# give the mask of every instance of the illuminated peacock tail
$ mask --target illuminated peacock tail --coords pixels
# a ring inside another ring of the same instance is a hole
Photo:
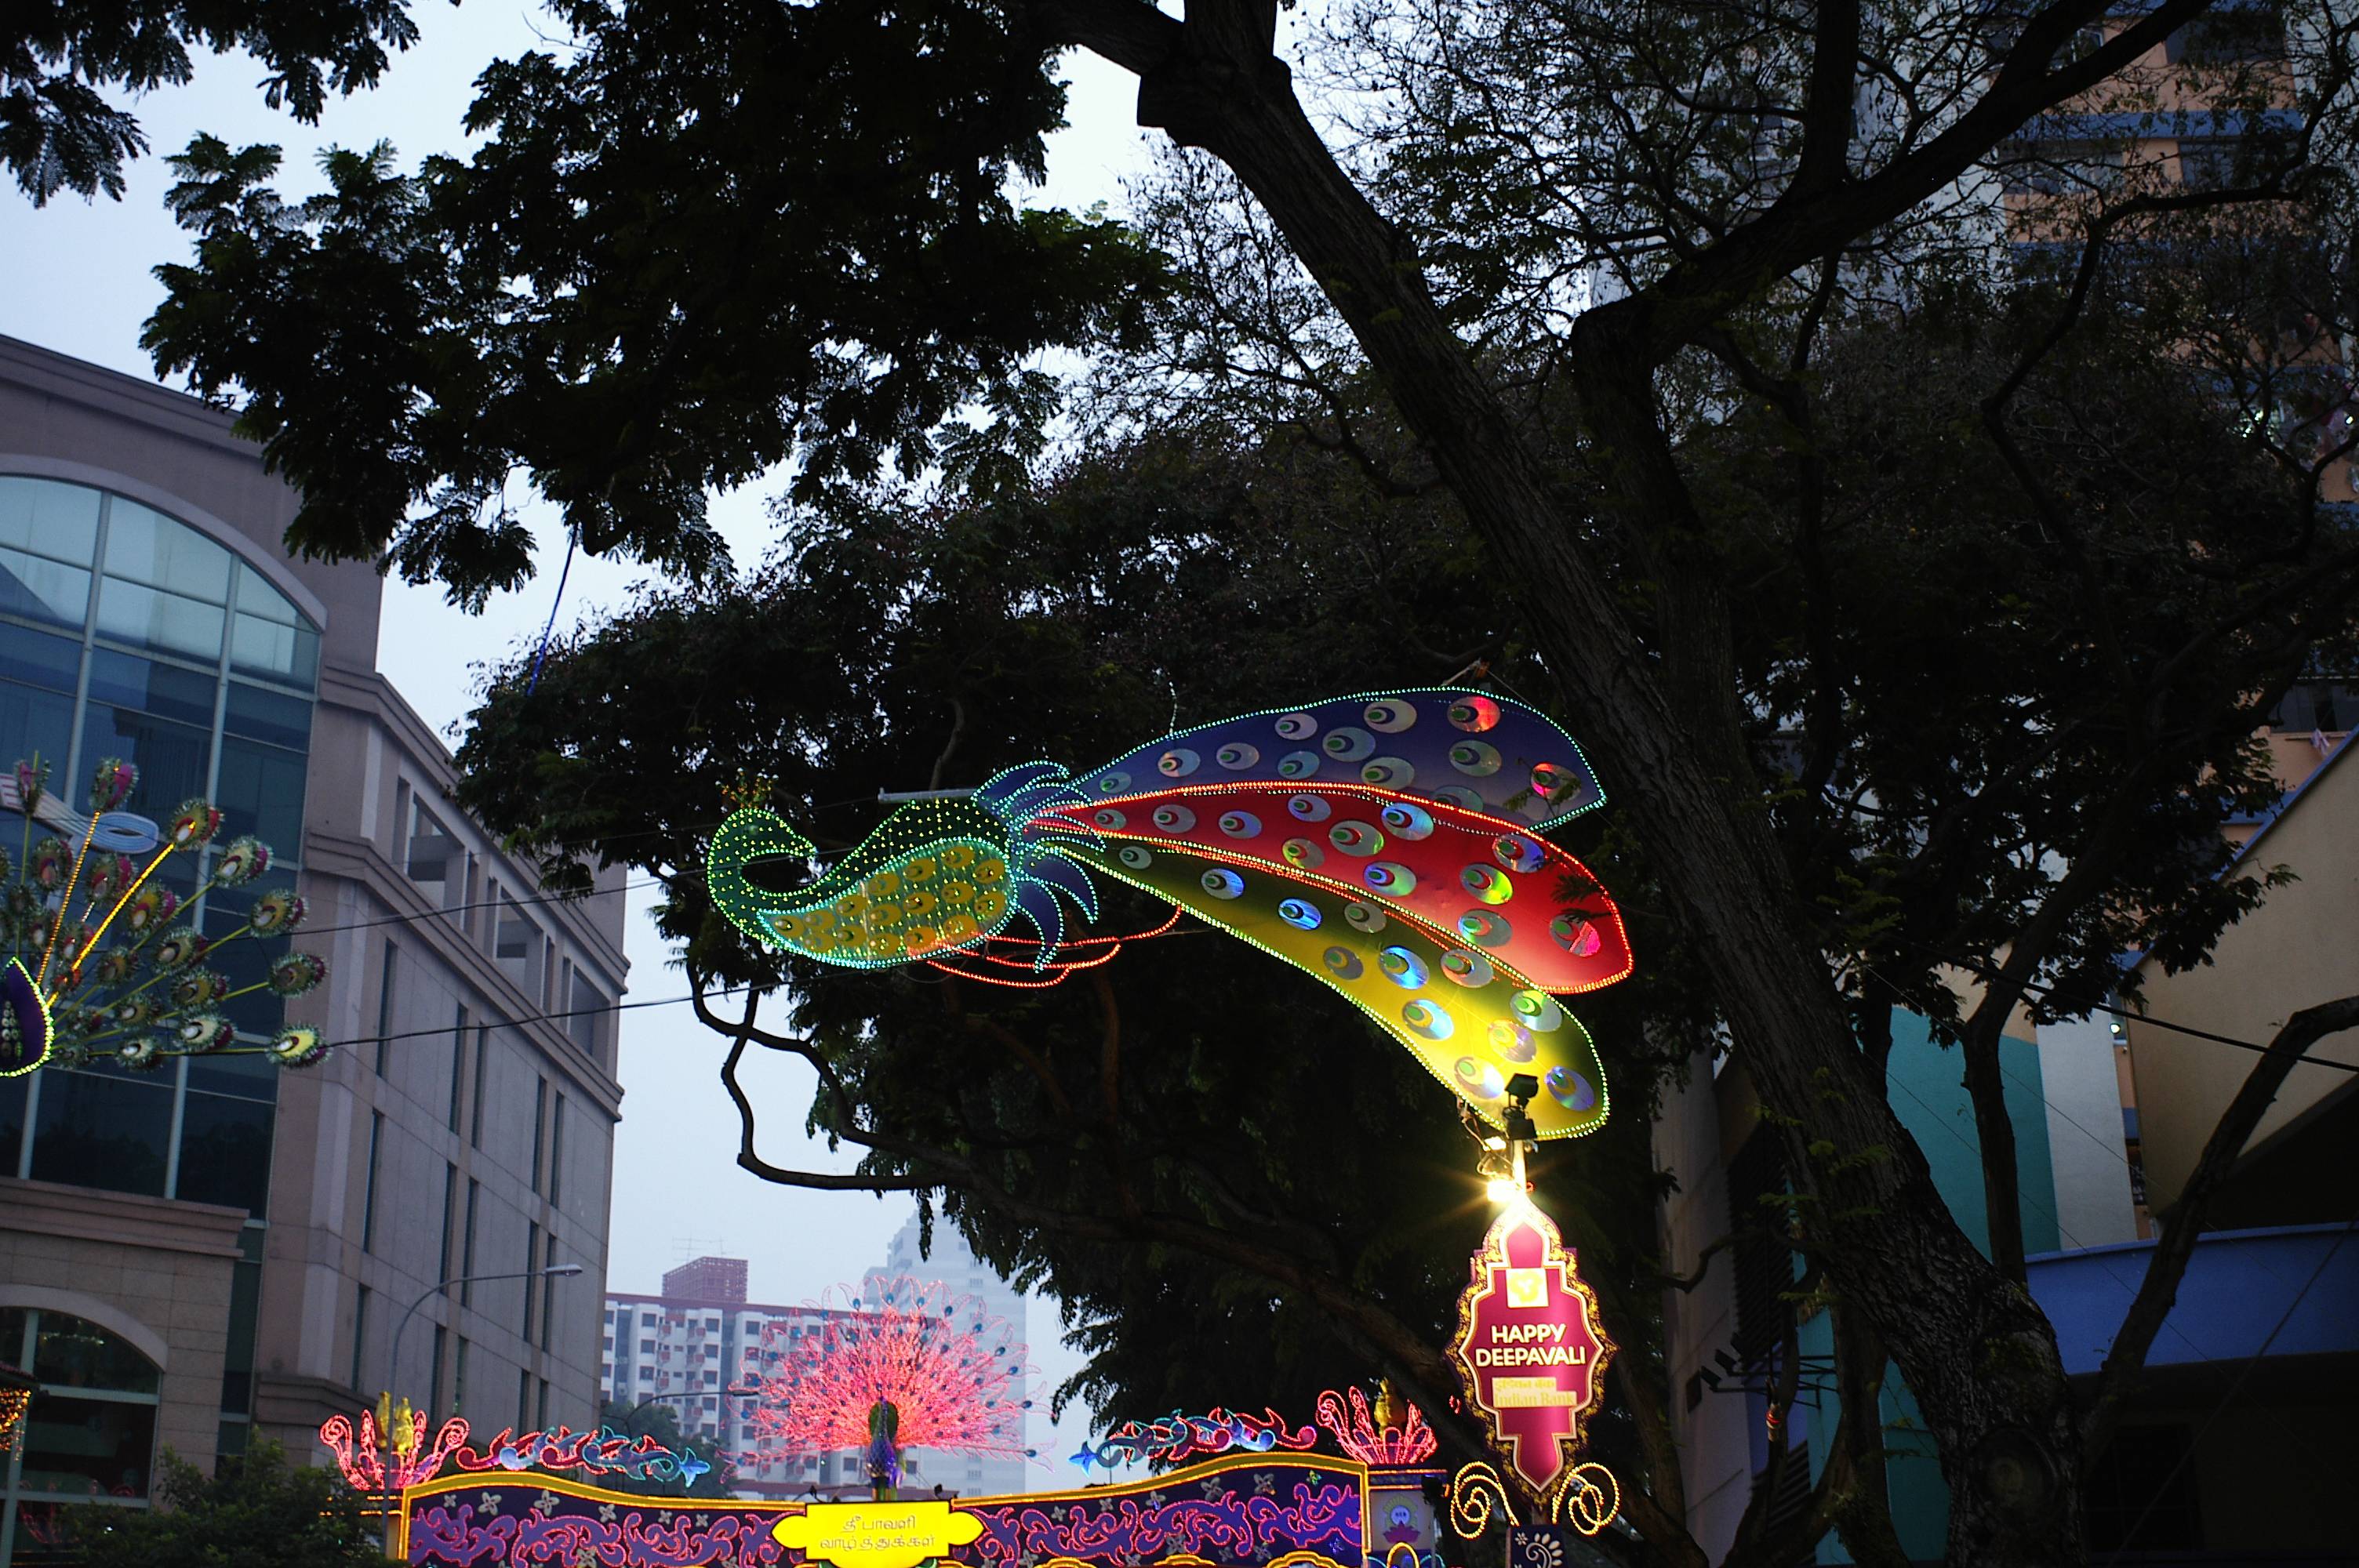
[[[726,915],[756,939],[831,963],[877,968],[981,948],[1020,914],[1038,938],[1033,968],[1048,968],[1065,940],[1063,903],[1096,917],[1088,867],[1149,892],[1317,979],[1352,1001],[1483,1119],[1502,1126],[1514,1077],[1529,1075],[1539,1087],[1529,1110],[1542,1138],[1589,1132],[1607,1116],[1606,1080],[1591,1036],[1559,1000],[1614,984],[1632,970],[1631,952],[1615,903],[1581,861],[1540,835],[1604,799],[1574,741],[1538,711],[1514,700],[1450,687],[1366,694],[1226,719],[1151,741],[1075,781],[1052,762],[1034,762],[999,773],[969,798],[912,801],[815,881],[810,844],[768,811],[741,810],[723,827],[711,857],[714,898]]]
[[[240,1045],[223,1005],[256,991],[289,998],[315,989],[327,976],[326,963],[311,954],[287,953],[257,981],[237,988],[205,961],[232,941],[282,935],[301,925],[304,902],[289,890],[270,890],[254,900],[245,925],[214,940],[173,919],[182,909],[179,896],[154,878],[174,855],[201,856],[221,830],[222,813],[201,800],[188,801],[166,826],[121,808],[136,784],[136,769],[114,758],[97,765],[90,792],[92,816],[75,833],[31,838],[46,798],[48,768],[38,757],[16,764],[12,783],[24,826],[16,861],[0,849],[0,938],[8,948],[0,981],[0,1076],[108,1058],[135,1069],[153,1069],[175,1055],[259,1053],[286,1066],[318,1061],[327,1048],[314,1029],[291,1025],[263,1046]],[[268,870],[272,854],[262,841],[246,836],[223,846],[190,903],[210,892],[250,885]],[[48,819],[72,827],[74,820],[52,806]]]

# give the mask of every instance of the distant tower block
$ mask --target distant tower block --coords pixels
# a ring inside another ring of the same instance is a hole
[[[701,1256],[666,1272],[662,1280],[662,1294],[667,1297],[684,1298],[716,1303],[741,1303],[746,1301],[748,1269],[747,1260],[715,1256]]]

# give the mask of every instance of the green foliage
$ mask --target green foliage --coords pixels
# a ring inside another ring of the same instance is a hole
[[[674,0],[622,8],[582,1],[557,8],[575,36],[571,50],[496,62],[484,72],[468,125],[486,140],[467,162],[440,157],[401,175],[389,147],[327,155],[328,192],[296,205],[276,193],[277,151],[199,137],[175,160],[174,212],[198,240],[194,265],[158,269],[168,294],[142,338],[164,371],[185,371],[200,391],[245,390],[243,427],[305,495],[288,538],[302,554],[392,560],[410,581],[440,580],[463,603],[530,575],[530,543],[505,500],[511,474],[526,470],[589,552],[631,556],[692,576],[723,565],[723,546],[704,523],[704,495],[797,459],[803,485],[942,464],[976,486],[1006,484],[1054,409],[1053,385],[1027,356],[1119,340],[1162,269],[1118,223],[1014,204],[1009,180],[1041,173],[1042,139],[1063,115],[1048,49],[995,4],[943,0],[883,8],[857,0],[800,5]]]
[[[107,89],[136,94],[191,80],[190,44],[220,53],[242,49],[262,65],[264,99],[308,124],[318,122],[330,88],[342,94],[375,85],[388,63],[387,49],[406,50],[419,37],[405,0],[29,0],[10,7],[0,27],[0,158],[37,207],[65,188],[89,198],[101,189],[118,200],[125,191],[124,165],[148,146],[134,114],[108,101]]]
[[[240,1457],[223,1461],[218,1476],[209,1476],[168,1452],[161,1462],[160,1509],[136,1510],[91,1505],[68,1511],[69,1562],[90,1568],[360,1568],[384,1561],[373,1527],[363,1516],[363,1501],[332,1469],[291,1466],[279,1445],[262,1439]]]

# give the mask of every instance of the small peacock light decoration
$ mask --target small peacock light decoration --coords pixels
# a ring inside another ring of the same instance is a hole
[[[167,825],[122,809],[137,782],[134,766],[109,757],[93,770],[87,821],[67,813],[48,793],[49,766],[37,756],[15,765],[12,804],[23,821],[14,860],[0,845],[0,1076],[111,1061],[136,1070],[154,1069],[178,1055],[260,1054],[287,1067],[313,1064],[329,1049],[315,1028],[293,1024],[261,1045],[240,1044],[224,1004],[263,990],[283,998],[304,994],[325,979],[328,967],[315,955],[289,952],[273,962],[263,979],[237,988],[207,962],[236,940],[274,938],[296,930],[304,917],[304,902],[289,889],[268,890],[253,900],[244,925],[214,939],[175,919],[209,892],[251,884],[270,868],[271,850],[256,838],[242,837],[222,847],[185,903],[156,876],[177,855],[202,859],[222,827],[222,813],[203,799],[185,802]]]

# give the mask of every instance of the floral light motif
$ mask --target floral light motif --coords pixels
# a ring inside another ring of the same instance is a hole
[[[236,988],[211,963],[233,942],[284,935],[301,925],[303,901],[287,889],[266,891],[252,903],[245,924],[216,938],[174,918],[185,914],[180,897],[153,878],[176,854],[201,858],[220,830],[222,813],[201,799],[184,803],[168,827],[120,808],[136,785],[136,769],[115,758],[100,761],[90,782],[92,814],[85,824],[63,812],[48,797],[48,766],[37,755],[0,779],[0,805],[14,806],[22,822],[15,860],[0,846],[0,1076],[107,1060],[138,1071],[157,1068],[176,1055],[258,1054],[288,1067],[315,1062],[327,1049],[315,1030],[292,1025],[264,1044],[241,1046],[223,1005],[250,994],[297,997],[326,979],[325,960],[306,953],[283,955],[259,979]],[[253,883],[271,866],[270,848],[248,836],[222,847],[189,900]]]
[[[1387,1383],[1374,1411],[1365,1393],[1356,1386],[1342,1396],[1332,1390],[1321,1393],[1316,1405],[1318,1422],[1333,1435],[1344,1453],[1374,1467],[1405,1467],[1419,1465],[1437,1452],[1437,1438],[1415,1405],[1400,1400]]]
[[[1030,1457],[1025,1436],[1030,1372],[1009,1325],[987,1314],[973,1296],[953,1294],[945,1284],[898,1278],[874,1280],[857,1295],[849,1285],[830,1290],[806,1316],[775,1320],[765,1327],[760,1350],[747,1360],[745,1382],[733,1392],[750,1393],[755,1463],[870,1446],[872,1410],[882,1400],[897,1408],[897,1445],[986,1457]]]
[[[421,1411],[413,1411],[405,1400],[396,1409],[384,1410],[388,1401],[380,1400],[381,1411],[362,1411],[357,1427],[343,1414],[331,1416],[320,1430],[320,1438],[334,1455],[343,1477],[354,1489],[372,1495],[405,1489],[432,1478],[466,1441],[470,1428],[463,1418],[452,1415],[439,1429],[431,1444],[426,1442],[427,1415]],[[392,1464],[388,1468],[384,1449],[392,1449]],[[389,1445],[380,1438],[381,1431],[393,1436]]]

